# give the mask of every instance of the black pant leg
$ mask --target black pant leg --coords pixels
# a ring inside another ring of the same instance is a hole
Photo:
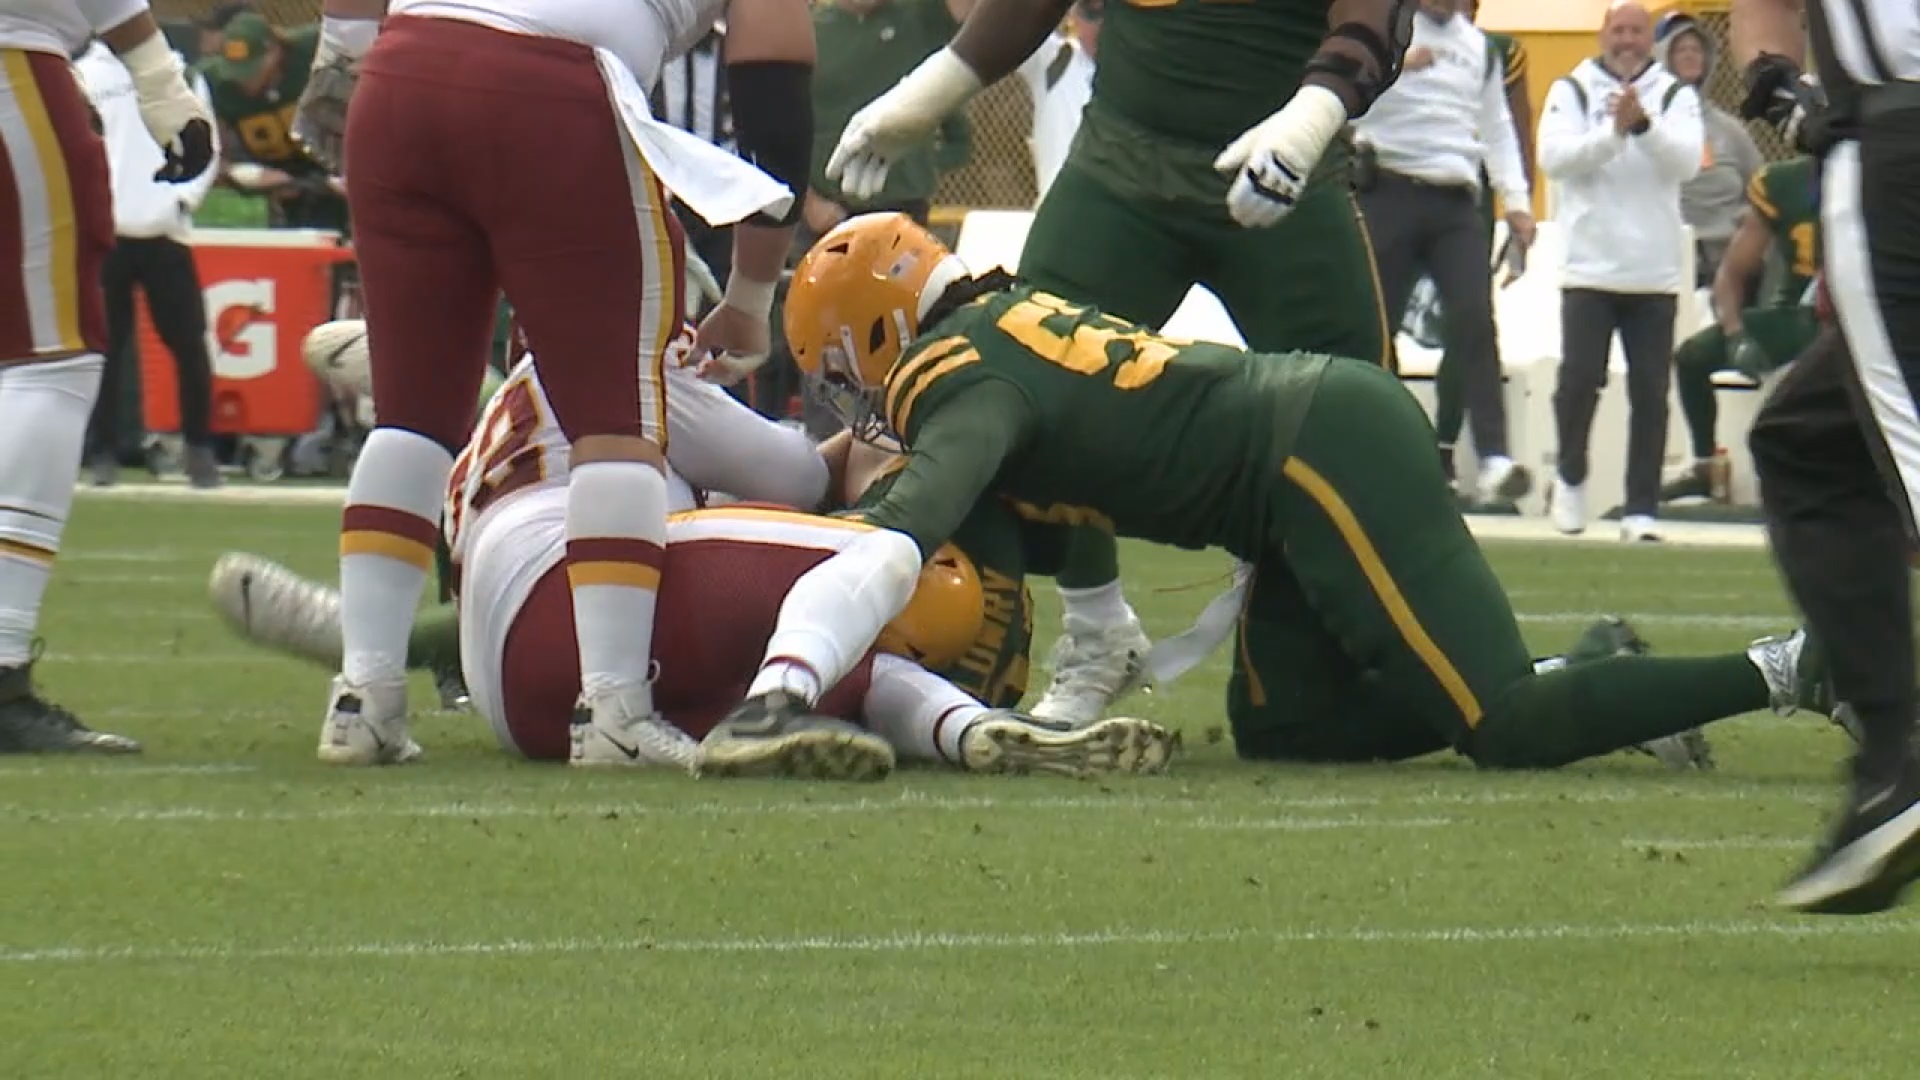
[[[183,442],[190,447],[209,446],[212,372],[206,341],[207,329],[204,298],[190,247],[165,237],[141,242],[138,271],[156,330],[175,360]]]
[[[1676,297],[1669,295],[1637,295],[1621,299],[1620,335],[1628,369],[1627,385],[1630,408],[1624,510],[1627,515],[1654,515],[1658,509],[1661,470],[1668,428]]]
[[[1866,735],[1865,761],[1880,770],[1899,760],[1910,741],[1916,702],[1914,651],[1908,571],[1920,508],[1920,347],[1920,184],[1920,109],[1871,116],[1862,123],[1858,140],[1840,143],[1826,157],[1821,188],[1826,282],[1846,341],[1863,439],[1877,464],[1899,533],[1885,526],[1885,512],[1876,507],[1879,529],[1854,539],[1848,554],[1823,556],[1845,570],[1845,582],[1820,582],[1821,591],[1854,597],[1846,625],[1834,627],[1843,637],[1830,640],[1836,692],[1854,708]]]
[[[1874,716],[1884,738],[1904,746],[1901,717],[1911,717],[1915,673],[1909,641],[1911,616],[1903,517],[1880,472],[1844,341],[1837,331],[1827,331],[1788,368],[1756,418],[1749,437],[1772,550],[1784,580],[1813,633],[1826,650],[1837,697],[1852,703],[1864,722]]]
[[[122,428],[120,414],[124,383],[128,370],[136,362],[134,289],[136,281],[135,259],[129,248],[130,241],[122,238],[104,260],[102,276],[108,337],[100,387],[90,418],[87,440],[88,456],[118,455]]]
[[[1457,365],[1476,453],[1483,459],[1508,454],[1507,427],[1492,301],[1492,278],[1489,266],[1490,254],[1484,224],[1475,196],[1463,189],[1458,195],[1443,195],[1431,201],[1432,236],[1426,261],[1445,312],[1444,365]]]
[[[1374,187],[1359,196],[1359,203],[1372,249],[1388,326],[1397,331],[1414,287],[1425,265],[1426,241],[1424,218],[1429,211],[1427,190],[1391,174],[1383,174]]]
[[[1617,323],[1615,295],[1590,289],[1571,288],[1562,290],[1562,357],[1553,398],[1557,433],[1557,472],[1567,484],[1583,484],[1588,476],[1590,432],[1600,393],[1606,382],[1608,360]]]

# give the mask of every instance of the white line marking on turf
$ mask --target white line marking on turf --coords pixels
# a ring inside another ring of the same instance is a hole
[[[275,823],[383,819],[462,819],[620,817],[678,818],[797,817],[934,812],[1144,811],[1159,814],[1175,811],[1219,811],[1222,801],[1172,797],[1082,796],[1019,798],[929,796],[911,792],[895,798],[864,798],[841,801],[776,800],[754,803],[642,802],[519,802],[457,801],[426,804],[364,802],[357,805],[279,809],[194,805],[127,805],[74,811],[18,805],[0,805],[0,819],[56,825],[145,823],[166,824]],[[1224,805],[1253,814],[1263,810],[1400,807],[1415,808],[1452,806],[1626,804],[1655,801],[1820,804],[1831,800],[1831,790],[1807,785],[1756,785],[1745,787],[1719,786],[1694,790],[1621,788],[1578,791],[1428,793],[1401,797],[1333,797],[1279,798]]]
[[[63,576],[68,584],[84,585],[143,585],[203,583],[207,580],[207,574],[178,574],[81,573]]]
[[[25,777],[51,776],[60,778],[106,776],[111,778],[134,777],[248,774],[258,771],[256,766],[241,764],[163,764],[101,763],[100,764],[60,766],[32,765],[22,766],[0,765],[0,778],[11,779]]]
[[[1718,838],[1679,838],[1623,839],[1620,846],[1634,849],[1653,848],[1684,851],[1699,850],[1769,850],[1811,847],[1809,837],[1744,836]]]
[[[1037,933],[953,932],[880,935],[814,935],[801,937],[504,939],[491,941],[449,942],[431,940],[254,946],[212,943],[109,946],[61,945],[0,950],[0,963],[16,965],[58,963],[457,958],[636,952],[715,954],[899,953],[1182,946],[1237,944],[1277,947],[1321,945],[1480,945],[1687,938],[1786,939],[1907,936],[1920,933],[1920,920],[1874,920],[1841,922],[1789,921],[1785,919],[1632,924],[1554,924],[1516,927],[1308,928],[1273,930],[1194,930],[1135,928]]]
[[[1219,831],[1264,831],[1309,832],[1348,829],[1371,830],[1410,829],[1442,827],[1454,824],[1453,819],[1441,817],[1423,817],[1399,819],[1385,819],[1360,816],[1350,816],[1341,818],[1272,817],[1268,818],[1245,817],[1232,819],[1202,818],[1186,823],[1191,828]]]

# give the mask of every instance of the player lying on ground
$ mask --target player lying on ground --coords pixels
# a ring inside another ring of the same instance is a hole
[[[1713,466],[1718,444],[1716,438],[1717,404],[1713,373],[1736,369],[1758,382],[1809,347],[1820,328],[1812,301],[1813,281],[1819,269],[1816,161],[1804,156],[1768,165],[1748,182],[1748,209],[1724,255],[1713,285],[1715,323],[1684,340],[1675,352],[1675,384],[1691,438],[1695,462],[1661,489],[1660,500],[1715,496]],[[1748,307],[1746,301],[1764,274],[1770,248],[1784,268],[1774,295],[1763,305]]]
[[[853,666],[910,593],[921,559],[937,550],[983,494],[993,492],[1039,520],[1093,522],[1123,535],[1190,548],[1223,548],[1252,567],[1227,710],[1241,754],[1252,757],[1301,756],[1288,740],[1301,725],[1415,726],[1417,744],[1342,750],[1336,757],[1401,757],[1450,746],[1484,766],[1549,767],[1632,746],[1755,709],[1818,706],[1823,687],[1817,652],[1802,634],[1758,642],[1745,652],[1697,659],[1620,655],[1536,672],[1505,593],[1453,505],[1424,413],[1392,374],[1363,362],[1305,353],[1258,356],[1216,345],[1175,342],[993,273],[976,278],[934,238],[903,215],[854,217],[821,239],[795,270],[785,321],[794,358],[858,433],[893,431],[910,450],[890,492],[863,516],[884,531],[808,572],[796,585],[737,718],[777,733]]]
[[[1024,645],[1009,653],[1007,626],[984,617],[980,580],[969,559],[955,551],[928,564],[915,597],[879,645],[821,707],[824,718],[863,720],[881,739],[840,723],[819,722],[777,741],[708,739],[696,763],[694,745],[739,698],[758,663],[782,599],[804,570],[878,530],[858,522],[742,506],[680,514],[670,523],[667,559],[677,571],[663,586],[659,625],[673,631],[656,637],[654,692],[678,737],[659,744],[615,745],[594,725],[567,723],[579,683],[563,564],[566,462],[548,447],[543,475],[500,450],[490,459],[474,456],[516,392],[538,395],[531,368],[518,371],[489,407],[480,438],[462,456],[447,523],[462,589],[458,608],[421,617],[409,646],[409,666],[441,667],[457,655],[479,711],[489,719],[504,746],[532,759],[566,759],[578,765],[672,764],[720,775],[796,774],[865,779],[886,774],[898,754],[986,771],[1158,771],[1171,755],[1172,735],[1144,721],[1117,719],[1078,732],[1054,733],[1007,711],[991,709],[919,663],[979,673],[989,689],[1024,679]],[[215,567],[211,588],[216,606],[247,636],[324,664],[338,662],[338,594],[255,556],[229,555]],[[1007,550],[992,521],[976,516],[971,535],[986,538],[985,551]],[[410,743],[394,754],[373,754],[372,760],[406,760],[419,753]],[[497,445],[538,447],[538,431]],[[475,486],[472,476],[507,477],[492,488]],[[1003,621],[1012,608],[1003,599],[995,604]]]

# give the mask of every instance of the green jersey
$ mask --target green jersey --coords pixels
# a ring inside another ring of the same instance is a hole
[[[1521,42],[1513,36],[1489,31],[1485,33],[1490,54],[1490,62],[1497,61],[1503,73],[1503,85],[1510,92],[1526,78],[1527,55]]]
[[[1283,105],[1300,85],[1307,63],[1329,32],[1328,13],[1333,0],[1114,0],[1105,7],[1092,97],[1134,125],[1166,138],[1223,147]]]
[[[1031,596],[1025,584],[1028,563],[1022,525],[1009,507],[993,498],[978,500],[953,534],[950,541],[972,562],[982,583],[985,613],[979,637],[963,657],[939,674],[981,702],[998,709],[1017,706],[1027,689],[1033,625]],[[880,504],[901,473],[896,470],[871,483],[851,511],[851,517],[866,518],[864,511]]]
[[[910,534],[928,553],[950,536],[981,495],[991,490],[1031,522],[1096,526],[1109,532],[1192,548],[1219,546],[1248,559],[1267,548],[1271,493],[1329,358],[1313,354],[1256,355],[1216,344],[1172,341],[1097,311],[1021,285],[974,301],[931,326],[891,370],[885,390],[887,420],[910,450],[907,464],[889,495],[867,516],[871,522]]]
[[[300,176],[325,171],[310,159],[290,135],[297,101],[305,88],[320,37],[317,25],[285,31],[280,77],[261,94],[248,94],[238,83],[219,77],[218,64],[204,65],[216,119],[235,134],[247,159]]]
[[[1816,197],[1817,164],[1812,157],[1803,156],[1770,164],[1754,175],[1748,184],[1747,197],[1751,210],[1762,218],[1787,269],[1771,303],[1781,306],[1799,305],[1820,265],[1818,228],[1819,212]]]

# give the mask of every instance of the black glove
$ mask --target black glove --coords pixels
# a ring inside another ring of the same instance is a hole
[[[197,118],[189,121],[181,130],[172,143],[162,148],[166,162],[154,175],[155,180],[168,183],[182,183],[190,181],[201,175],[211,166],[214,156],[212,127],[207,120]]]
[[[1779,130],[1785,140],[1799,150],[1817,155],[1832,143],[1834,134],[1826,96],[1818,83],[1802,73],[1797,64],[1788,57],[1763,52],[1745,71],[1747,93],[1741,104],[1740,115],[1747,120],[1762,120]]]

